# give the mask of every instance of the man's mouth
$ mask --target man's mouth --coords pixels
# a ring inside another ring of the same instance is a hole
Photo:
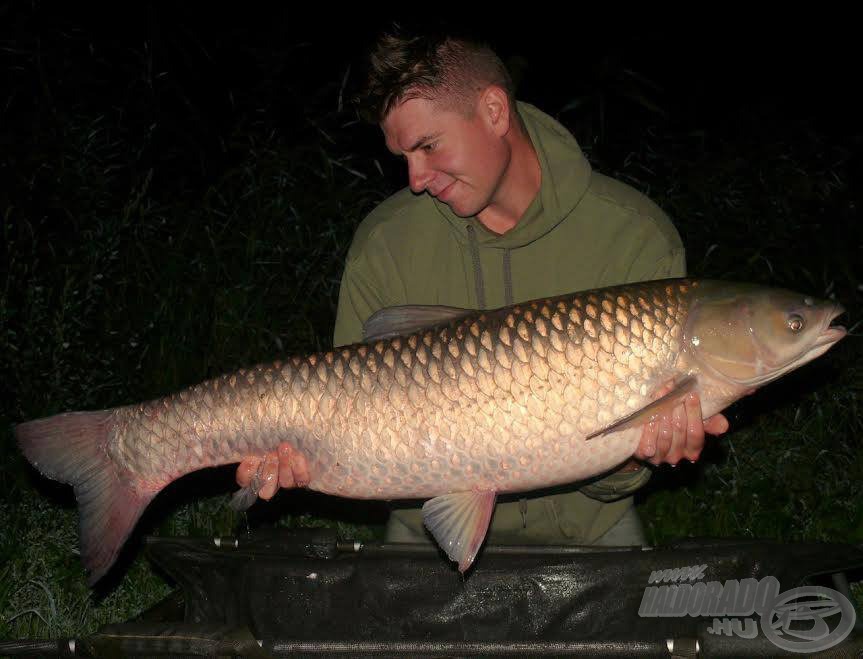
[[[456,181],[454,181],[447,185],[442,188],[440,188],[435,191],[429,191],[432,196],[444,201],[443,197],[449,192],[451,188],[455,185]]]

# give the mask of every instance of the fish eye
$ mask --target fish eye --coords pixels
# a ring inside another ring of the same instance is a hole
[[[792,314],[788,316],[787,324],[788,328],[793,332],[797,333],[803,329],[804,325],[804,321],[803,317],[797,314]]]

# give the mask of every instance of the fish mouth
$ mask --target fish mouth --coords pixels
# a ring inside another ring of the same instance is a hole
[[[810,350],[816,349],[825,346],[829,346],[844,338],[847,334],[847,329],[841,325],[832,325],[833,321],[838,317],[844,314],[846,311],[842,305],[837,303],[834,307],[826,322],[824,327],[817,340]]]

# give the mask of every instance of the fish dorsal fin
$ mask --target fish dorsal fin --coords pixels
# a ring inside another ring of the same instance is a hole
[[[486,535],[494,508],[496,496],[495,490],[461,492],[438,496],[426,502],[423,506],[423,522],[450,559],[457,562],[459,571],[463,574],[473,562]]]
[[[678,382],[673,390],[642,408],[604,428],[590,434],[585,438],[588,440],[614,432],[623,430],[645,424],[655,415],[671,410],[684,399],[686,395],[695,389],[698,380],[693,376],[687,376]]]
[[[475,312],[473,310],[439,305],[402,305],[381,309],[370,316],[363,326],[363,340],[369,342],[407,334],[462,318]]]

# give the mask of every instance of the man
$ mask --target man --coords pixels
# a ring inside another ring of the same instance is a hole
[[[362,323],[378,309],[400,304],[436,304],[485,310],[531,299],[615,284],[685,275],[684,247],[672,223],[654,203],[632,188],[593,171],[571,134],[553,119],[531,105],[516,101],[507,70],[490,48],[455,38],[388,35],[381,39],[371,57],[369,79],[362,97],[364,116],[381,127],[389,150],[407,163],[409,185],[376,207],[359,226],[348,254],[340,292],[334,339],[335,347],[363,340]],[[693,393],[672,412],[645,426],[636,457],[611,474],[573,490],[498,502],[488,534],[491,543],[596,544],[645,544],[644,532],[634,509],[632,494],[649,480],[651,471],[641,461],[655,465],[699,458],[705,433],[720,434],[728,429],[727,420],[720,414],[702,423],[699,399]],[[263,461],[250,457],[239,467],[238,482],[245,487],[257,469],[267,476],[258,496],[270,498],[281,482],[291,484],[288,452],[280,460],[274,452]],[[393,510],[387,528],[388,541],[429,542],[418,505]]]

